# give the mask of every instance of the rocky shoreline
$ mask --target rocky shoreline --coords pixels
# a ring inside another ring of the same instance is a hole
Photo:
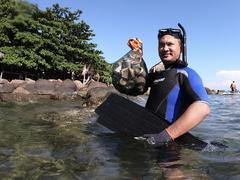
[[[206,87],[205,90],[206,88],[207,94],[211,95],[215,95],[227,93],[228,92],[224,90],[220,90],[210,89]]]
[[[25,80],[21,80],[17,79],[9,81],[5,79],[0,79],[0,102],[12,102],[16,103],[29,102],[37,102],[43,100],[73,100],[78,101],[84,106],[90,106],[97,105],[103,101],[109,93],[114,93],[121,94],[112,86],[108,86],[107,84],[92,80],[85,84],[78,80],[72,80],[68,79],[64,80],[46,79],[40,79],[36,81],[31,79],[27,78]],[[224,92],[213,90],[206,88],[207,94],[220,94]]]
[[[80,101],[83,106],[89,106],[97,104],[103,100],[106,96],[112,92],[114,93],[118,93],[116,89],[112,86],[107,86],[106,84],[92,80],[85,84],[78,80],[73,80],[68,79],[64,80],[57,79],[59,80],[50,79],[48,80],[44,79],[40,79],[36,81],[31,79],[19,80],[18,79],[9,81],[5,79],[0,79],[0,102],[35,102],[40,101],[45,99],[56,100],[73,100]]]

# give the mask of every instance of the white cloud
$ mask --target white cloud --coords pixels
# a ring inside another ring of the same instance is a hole
[[[225,80],[236,80],[234,81],[240,80],[240,70],[221,70],[217,72],[216,75],[218,77]]]
[[[240,70],[221,70],[216,73],[216,80],[214,82],[210,82],[206,83],[206,87],[209,87],[211,89],[219,89],[230,90],[229,85],[230,87],[231,82],[234,81],[237,83],[238,87],[239,90],[240,88]]]

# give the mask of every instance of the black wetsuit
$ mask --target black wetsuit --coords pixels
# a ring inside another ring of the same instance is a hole
[[[202,83],[202,81],[198,74],[192,69],[188,67],[175,66],[174,68],[169,69],[158,72],[153,73],[149,73],[149,77],[148,82],[151,88],[149,97],[146,104],[146,108],[164,118],[171,123],[181,116],[189,106],[191,104],[196,101],[202,101],[208,103],[208,98],[207,93]]]

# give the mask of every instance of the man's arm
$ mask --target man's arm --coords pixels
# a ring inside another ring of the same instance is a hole
[[[204,102],[199,101],[195,101],[197,102],[192,103],[182,115],[172,124],[167,128],[166,129],[166,130],[173,140],[187,132],[199,124],[210,112],[210,108],[208,104]]]

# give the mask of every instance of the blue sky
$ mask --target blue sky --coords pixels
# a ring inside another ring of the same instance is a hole
[[[28,0],[32,3],[37,4],[40,9],[44,9],[53,5],[51,4],[58,3],[62,7],[69,7],[71,11],[79,9],[83,12],[80,19],[85,21],[91,28],[96,36],[93,38],[92,42],[98,44],[97,49],[103,51],[103,55],[108,63],[112,63],[128,52],[127,40],[131,37],[138,37],[144,42],[144,58],[147,64],[148,68],[159,62],[157,46],[157,34],[159,29],[169,27],[176,28],[179,21],[184,27],[187,33],[187,41],[189,66],[197,71],[202,78],[204,85],[212,89],[223,89],[228,90],[232,80],[236,81],[240,88],[240,10],[240,0],[234,0],[173,0],[169,1],[165,0]]]

